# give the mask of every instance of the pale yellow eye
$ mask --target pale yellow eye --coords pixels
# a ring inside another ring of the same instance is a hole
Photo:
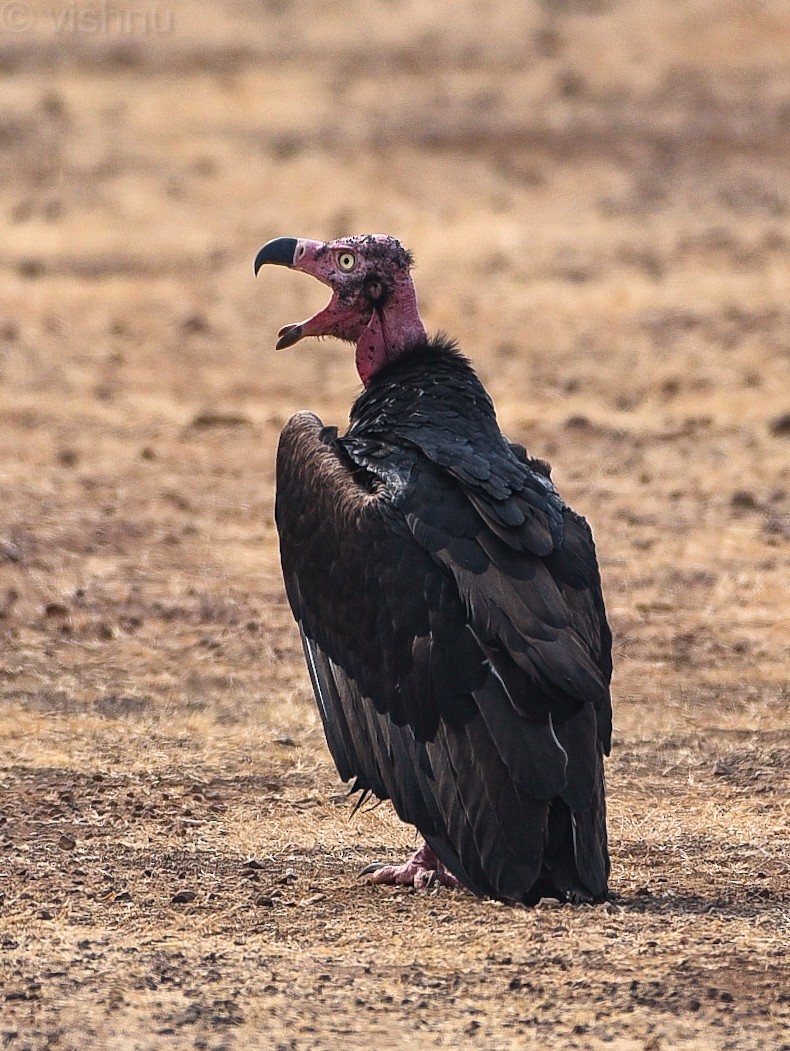
[[[340,253],[338,257],[338,265],[342,271],[350,271],[354,268],[356,261],[355,255],[351,252],[346,251]]]

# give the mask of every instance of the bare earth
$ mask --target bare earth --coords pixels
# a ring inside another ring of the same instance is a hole
[[[787,685],[790,488],[790,13],[786,0],[552,0],[545,3],[393,0],[314,3],[185,0],[176,7],[138,5],[131,22],[96,5],[0,4],[0,505],[0,1049],[55,1049],[618,1048],[790,1049],[790,722]],[[253,253],[272,235],[327,237],[367,231],[393,232],[414,250],[424,318],[458,338],[494,395],[504,431],[551,461],[562,493],[594,525],[616,644],[616,746],[608,768],[614,899],[604,907],[515,909],[447,890],[372,888],[357,873],[370,859],[399,859],[416,843],[386,805],[353,817],[323,740],[281,584],[272,516],[274,447],[286,416],[306,406],[341,426],[358,385],[350,349],[328,341],[274,353],[275,330],[323,306],[326,289],[279,269],[253,281]]]

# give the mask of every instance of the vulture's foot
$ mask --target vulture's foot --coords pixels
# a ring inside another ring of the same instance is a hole
[[[416,889],[425,889],[435,884],[456,889],[462,886],[460,881],[444,866],[430,846],[426,843],[405,862],[400,865],[390,865],[374,863],[362,870],[361,875],[372,874],[372,882],[378,884],[412,886]]]

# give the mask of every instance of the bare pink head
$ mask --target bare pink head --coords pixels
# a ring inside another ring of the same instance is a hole
[[[413,283],[410,275],[411,255],[396,238],[386,235],[358,235],[326,243],[302,239],[278,238],[268,242],[259,252],[255,261],[255,274],[266,263],[281,265],[310,274],[332,289],[332,299],[323,310],[303,322],[283,327],[278,334],[277,349],[288,348],[306,336],[333,336],[356,344],[356,366],[365,386],[382,367],[427,337],[418,311]]]

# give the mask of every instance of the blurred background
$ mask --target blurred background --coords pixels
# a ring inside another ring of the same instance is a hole
[[[252,260],[262,243],[279,234],[324,239],[361,232],[391,232],[415,253],[417,290],[428,329],[445,329],[473,360],[495,399],[504,431],[550,461],[563,496],[593,524],[615,636],[617,748],[610,768],[616,887],[637,887],[646,843],[684,843],[660,857],[680,877],[730,885],[733,840],[748,871],[777,850],[779,791],[787,789],[787,547],[790,536],[790,9],[786,0],[350,0],[134,0],[0,0],[0,729],[10,844],[44,844],[18,885],[40,876],[35,904],[17,906],[23,923],[44,892],[63,905],[56,837],[89,834],[144,925],[142,871],[186,871],[176,831],[187,797],[201,841],[216,851],[313,850],[324,865],[351,839],[363,860],[411,843],[408,831],[364,817],[349,831],[326,801],[336,789],[280,581],[273,517],[273,464],[278,432],[290,413],[305,407],[342,426],[358,386],[351,348],[326,340],[275,353],[276,330],[325,304],[326,288],[276,267],[253,279]],[[211,804],[192,788],[214,778],[225,803],[225,840],[212,839]],[[138,773],[168,781],[171,802],[148,811]],[[108,923],[98,906],[85,905],[86,922]],[[132,827],[138,831],[123,855],[113,844]],[[765,786],[759,809],[748,793]]]
[[[479,366],[509,434],[551,459],[561,488],[600,532],[614,616],[623,615],[621,676],[642,657],[628,635],[676,625],[676,603],[690,600],[692,623],[682,629],[721,639],[742,616],[761,637],[771,565],[787,538],[788,348],[790,344],[790,17],[784,1],[555,0],[539,3],[311,3],[265,2],[98,4],[0,2],[2,228],[0,339],[5,563],[8,623],[30,626],[47,606],[100,603],[112,634],[135,574],[170,592],[187,579],[216,598],[229,574],[239,573],[245,603],[263,576],[280,596],[271,522],[273,456],[279,427],[292,411],[306,406],[341,424],[358,385],[349,348],[330,341],[273,352],[276,330],[324,305],[325,289],[305,277],[277,270],[251,277],[258,245],[277,234],[321,238],[371,231],[393,233],[414,251],[421,308],[429,328],[450,332]],[[648,626],[634,613],[641,601],[660,603]],[[717,559],[733,560],[738,569],[716,577]],[[710,630],[711,610],[726,612],[724,624]],[[123,660],[124,679],[140,688]]]

